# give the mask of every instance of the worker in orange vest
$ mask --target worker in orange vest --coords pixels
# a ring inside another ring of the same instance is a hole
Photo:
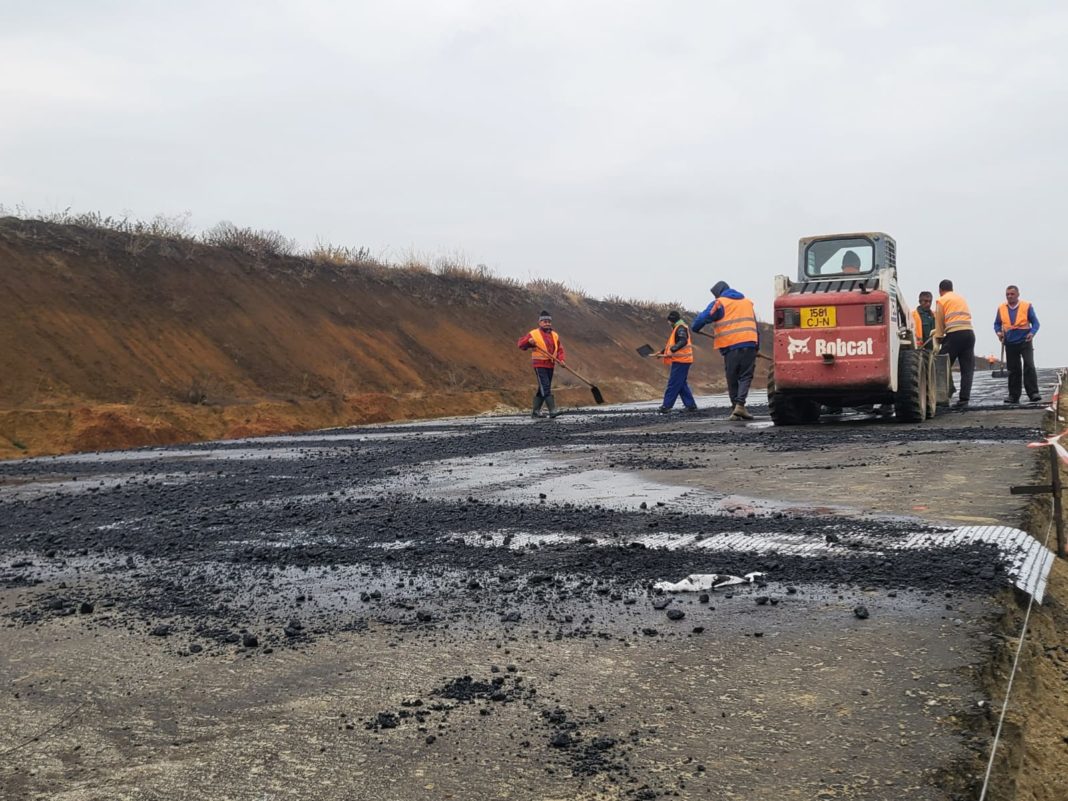
[[[664,347],[658,354],[671,368],[662,404],[656,411],[662,414],[668,413],[674,406],[677,399],[681,396],[686,412],[697,412],[698,408],[687,380],[689,371],[694,360],[692,339],[687,325],[678,311],[672,309],[666,317],[673,329]]]
[[[531,351],[532,364],[539,385],[533,399],[532,418],[542,418],[540,411],[543,403],[548,410],[548,416],[553,419],[561,413],[557,411],[552,391],[552,384],[554,368],[557,363],[563,365],[565,361],[564,349],[558,334],[553,330],[552,318],[548,311],[543,310],[540,314],[537,328],[532,330],[518,341],[518,348]]]
[[[935,317],[932,308],[933,295],[928,291],[921,291],[918,297],[918,306],[912,313],[914,327],[917,345],[927,350],[934,350],[933,336],[935,327]]]
[[[963,410],[968,407],[973,380],[975,361],[975,335],[970,310],[965,299],[954,291],[953,282],[947,278],[939,283],[939,292],[940,296],[935,309],[935,340],[941,343],[941,352],[949,355],[951,369],[954,362],[960,361],[960,391],[954,409]],[[954,394],[955,390],[951,383],[950,396]]]
[[[1034,359],[1033,340],[1039,329],[1039,322],[1031,303],[1019,299],[1019,288],[1011,284],[1005,291],[1006,302],[1000,304],[994,323],[994,330],[999,339],[1004,343],[1008,376],[1008,395],[1003,402],[1012,404],[1019,403],[1022,386],[1026,391],[1031,402],[1041,402]]]
[[[732,409],[729,419],[734,421],[754,419],[745,406],[755,370],[759,341],[757,322],[753,303],[740,292],[732,288],[724,281],[719,281],[710,289],[716,299],[693,320],[692,330],[697,332],[710,323],[713,327],[716,346],[723,356],[727,383]]]

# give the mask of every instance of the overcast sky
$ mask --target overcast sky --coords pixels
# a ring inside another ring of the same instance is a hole
[[[1017,283],[1043,320],[1036,346],[1040,365],[1068,365],[1068,279],[1063,234],[1068,220],[1068,2],[903,2],[458,2],[43,2],[0,1],[0,204],[151,217],[189,211],[197,228],[223,220],[280,230],[308,246],[320,239],[398,258],[407,252],[457,253],[508,276],[558,278],[597,296],[616,294],[705,306],[713,282],[724,279],[754,298],[764,318],[770,317],[773,275],[795,272],[798,237],[839,231],[882,230],[897,238],[899,274],[908,298],[951,277],[977,317],[979,352],[997,350],[991,324],[1006,283]]]

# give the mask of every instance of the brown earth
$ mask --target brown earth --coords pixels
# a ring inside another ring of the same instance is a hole
[[[1062,801],[1068,797],[1068,626],[1068,561],[1059,558],[1053,565],[1044,602],[1032,609],[1017,675],[1013,684],[988,798],[998,801]],[[990,712],[990,727],[994,729],[1004,698],[1026,612],[1027,598],[1019,597],[1017,606],[1008,605],[999,627],[1003,637],[983,678],[990,698],[997,700]],[[1057,547],[1048,495],[1035,500],[1030,508],[1027,529],[1053,549]],[[1048,485],[1052,469],[1043,450],[1032,483]],[[1059,417],[1068,418],[1068,399],[1062,382]],[[1063,430],[1064,425],[1050,416],[1047,429],[1051,432]],[[1059,467],[1063,484],[1068,485],[1068,469],[1061,463]]]
[[[559,286],[542,291],[493,278],[366,265],[333,266],[293,257],[260,258],[237,250],[75,226],[0,218],[0,458],[225,438],[419,417],[477,413],[503,407],[526,408],[534,387],[527,356],[514,347],[543,307],[552,310],[573,367],[598,383],[608,401],[650,399],[662,392],[666,370],[660,362],[638,358],[634,348],[647,342],[658,348],[666,334],[663,308],[593,300]],[[722,386],[721,359],[705,347],[692,374],[694,388],[708,392]],[[557,382],[561,405],[589,404],[590,390],[563,372]]]

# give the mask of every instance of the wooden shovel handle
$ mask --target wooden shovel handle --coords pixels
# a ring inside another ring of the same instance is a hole
[[[565,364],[553,355],[535,346],[535,350],[550,359],[564,369],[570,372],[582,381],[591,387],[595,386],[592,382],[581,375],[572,368]]]
[[[693,331],[693,333],[712,339],[715,339],[715,336],[711,334],[708,334],[702,331]],[[769,361],[773,361],[773,359],[759,352],[758,348],[757,358],[761,358]]]

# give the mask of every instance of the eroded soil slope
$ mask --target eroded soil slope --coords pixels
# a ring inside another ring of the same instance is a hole
[[[504,405],[526,406],[531,392],[529,361],[514,345],[543,307],[551,309],[575,368],[593,378],[612,401],[652,398],[663,388],[664,366],[635,356],[635,347],[648,342],[659,348],[664,332],[663,311],[593,300],[557,289],[542,293],[502,282],[378,267],[332,267],[297,258],[258,259],[243,252],[105,231],[7,218],[0,220],[0,457],[178,442],[446,414],[476,413]],[[704,348],[691,383],[704,391],[716,387],[721,378],[719,355]],[[560,376],[560,398],[565,405],[589,403],[590,391],[570,377]]]

